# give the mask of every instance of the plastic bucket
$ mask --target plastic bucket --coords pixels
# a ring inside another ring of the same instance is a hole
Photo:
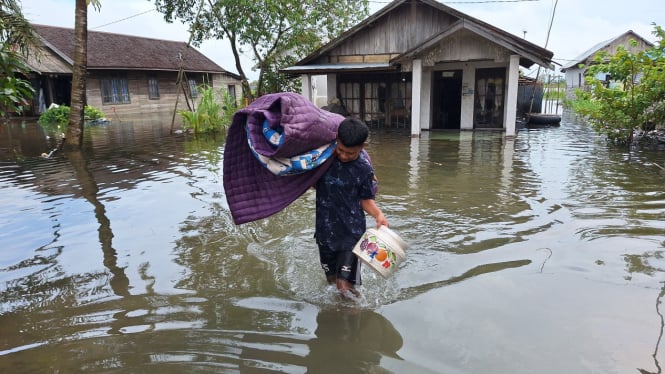
[[[385,226],[381,226],[379,229],[371,228],[366,231],[353,249],[353,253],[362,261],[385,278],[390,277],[397,269],[400,264],[406,259],[406,255],[405,251],[408,247],[405,241],[401,239],[399,235]]]

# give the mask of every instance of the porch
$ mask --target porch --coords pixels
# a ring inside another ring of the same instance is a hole
[[[515,56],[503,61],[441,62],[424,67],[412,62],[392,71],[334,71],[325,75],[326,87],[313,87],[311,74],[302,75],[303,94],[310,97],[322,97],[316,90],[326,90],[327,98],[337,97],[351,114],[367,123],[370,128],[383,129],[409,129],[412,136],[419,136],[421,131],[438,130],[504,130],[509,135],[515,135],[517,79],[519,72],[519,58]]]

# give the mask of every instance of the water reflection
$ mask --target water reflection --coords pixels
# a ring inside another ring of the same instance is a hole
[[[41,153],[48,152],[57,146],[55,137],[50,137],[38,126],[33,122],[28,122],[21,120],[13,120],[0,126],[0,160],[5,161],[23,161],[32,158],[40,157]]]
[[[409,156],[409,186],[408,190],[411,191],[417,189],[419,183],[420,155],[420,139],[416,138],[412,138],[410,143]]]
[[[528,180],[531,170],[515,156],[516,139],[503,137],[498,133],[445,132],[424,134],[422,138],[412,139],[410,143],[390,144],[394,148],[390,156],[378,158],[379,178],[381,169],[387,168],[399,174],[403,167],[409,176],[407,186],[399,185],[399,177],[385,181],[380,179],[381,201],[387,201],[393,211],[396,207],[409,214],[398,215],[395,225],[408,235],[419,238],[413,246],[456,253],[477,253],[512,243],[523,241],[525,237],[547,230],[554,224],[551,213],[559,209],[558,205],[536,200],[530,197],[533,186]],[[371,154],[381,153],[384,148],[383,143],[388,140],[384,137],[378,140],[372,139],[369,148]],[[403,165],[398,155],[409,153],[408,165]],[[400,149],[401,144],[408,144],[408,151]],[[409,222],[398,221],[405,216]],[[418,232],[428,232],[424,238]]]
[[[109,284],[115,294],[119,296],[125,296],[129,295],[129,280],[125,274],[123,269],[117,265],[117,253],[112,245],[113,233],[110,220],[106,215],[106,209],[97,196],[99,190],[93,174],[88,168],[86,158],[81,151],[67,152],[66,155],[72,166],[81,189],[83,197],[94,206],[94,210],[95,216],[99,224],[99,241],[101,245],[104,259],[103,264],[112,274]]]
[[[410,299],[420,294],[459,282],[467,280],[472,277],[508,269],[512,268],[516,268],[528,265],[532,263],[532,261],[527,259],[505,262],[479,265],[473,268],[468,270],[461,275],[452,277],[448,279],[406,288],[402,289],[400,295],[400,299]]]
[[[352,308],[320,309],[309,304],[277,299],[259,298],[246,298],[224,306],[233,315],[252,315],[253,323],[238,321],[238,327],[246,326],[252,329],[224,329],[203,321],[213,319],[221,312],[202,308],[209,301],[201,300],[171,299],[161,309],[122,311],[107,315],[92,312],[76,324],[89,326],[88,330],[48,344],[26,346],[19,350],[15,350],[9,360],[0,360],[0,368],[9,361],[10,366],[19,372],[28,372],[46,367],[56,372],[103,371],[143,371],[188,372],[207,369],[244,372],[262,370],[293,373],[358,372],[386,372],[382,367],[382,359],[402,360],[397,353],[403,344],[401,335],[385,317],[373,311]],[[63,351],[76,353],[81,359],[62,361],[56,356]],[[198,320],[202,323],[179,326],[172,322],[174,316],[191,321]],[[38,361],[31,361],[31,357],[39,357]],[[404,362],[403,367],[409,368],[409,364]]]
[[[27,124],[0,129],[0,249],[0,371],[23,372],[151,372],[232,371],[323,372],[334,366],[346,371],[393,372],[529,372],[626,372],[661,373],[662,311],[665,195],[662,178],[663,153],[637,149],[618,151],[606,146],[584,127],[568,121],[559,128],[522,131],[515,139],[491,132],[432,132],[414,140],[404,133],[373,133],[368,147],[380,181],[379,201],[394,228],[411,244],[406,263],[390,280],[364,269],[363,301],[358,306],[343,303],[328,289],[319,268],[313,235],[314,193],[307,193],[276,216],[241,226],[233,225],[220,181],[223,134],[207,138],[170,134],[169,123],[115,123],[88,129],[85,141],[89,151],[41,159],[40,154],[53,148],[52,137]]]
[[[380,365],[381,359],[385,356],[400,359],[397,353],[402,346],[402,338],[389,321],[379,314],[368,310],[345,310],[322,310],[317,316],[317,328],[314,333],[317,337],[309,341],[310,352],[307,357],[308,367],[308,372],[314,373],[331,372],[376,372]]]
[[[660,344],[662,343],[663,336],[665,329],[665,318],[661,309],[662,301],[665,296],[665,282],[662,282],[663,286],[660,291],[659,295],[656,299],[656,307],[655,307],[657,315],[660,317],[660,327],[658,336],[655,344],[655,348],[652,355],[655,367],[656,367],[657,371],[650,371],[643,369],[637,369],[642,374],[662,374],[662,368],[660,364],[659,355]]]

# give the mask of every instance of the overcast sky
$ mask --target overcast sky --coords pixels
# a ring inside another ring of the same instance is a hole
[[[547,34],[556,0],[508,0],[496,1],[460,0],[442,3],[460,11],[548,49],[554,53],[554,61],[564,65],[596,44],[617,36],[630,29],[648,40],[655,41],[652,23],[665,27],[665,2],[661,0],[558,0],[549,38]],[[171,24],[165,22],[162,15],[154,10],[154,2],[147,0],[101,0],[101,11],[97,12],[91,7],[88,13],[88,30],[108,32],[187,42],[189,38],[187,27],[178,21]],[[23,14],[33,23],[74,28],[74,0],[22,0]],[[227,41],[205,41],[198,49],[227,71],[238,73]],[[252,63],[248,54],[242,61],[243,68],[251,79],[256,79],[259,73],[251,71]],[[370,1],[371,11],[375,12],[387,5],[390,1]]]

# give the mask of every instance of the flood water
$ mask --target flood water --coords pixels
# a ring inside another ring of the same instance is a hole
[[[665,360],[663,342],[665,278],[665,150],[613,148],[567,113],[560,127],[521,130],[514,139],[495,132],[430,132],[415,140],[400,132],[372,132],[369,147],[380,185],[377,200],[393,227],[408,243],[407,260],[391,279],[383,279],[365,266],[360,302],[343,301],[325,282],[314,241],[314,192],[309,192],[276,216],[239,226],[233,225],[222,185],[223,136],[169,135],[170,121],[120,122],[86,128],[86,151],[42,158],[56,143],[35,123],[19,123],[0,129],[0,372],[23,373],[257,373],[662,373]]]

